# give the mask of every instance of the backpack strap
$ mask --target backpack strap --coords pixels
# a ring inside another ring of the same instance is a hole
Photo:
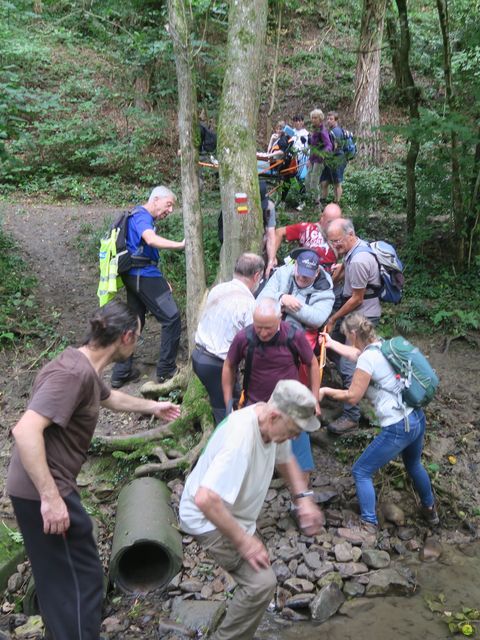
[[[353,249],[351,253],[345,261],[345,262],[349,262],[357,253],[361,253],[363,252],[368,253],[374,257],[377,263],[379,269],[380,279],[381,281],[381,276],[380,265],[374,251],[367,245],[359,245]],[[365,300],[376,298],[378,298],[383,287],[382,283],[379,285],[367,284],[366,290],[367,288],[372,292],[363,294]]]

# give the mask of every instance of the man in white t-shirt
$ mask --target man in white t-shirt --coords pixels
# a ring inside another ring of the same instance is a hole
[[[311,432],[320,428],[315,414],[316,402],[311,392],[296,380],[283,380],[278,382],[268,403],[258,403],[231,414],[216,428],[197,464],[187,480],[180,504],[180,523],[184,531],[195,536],[197,540],[222,567],[232,575],[238,585],[225,617],[214,636],[214,640],[247,640],[252,638],[276,587],[276,576],[271,568],[268,551],[255,533],[256,521],[262,507],[276,465],[292,492],[301,528],[308,535],[314,535],[324,523],[323,514],[313,500],[313,492],[308,491],[303,476],[291,451],[290,439],[296,437],[303,431]]]

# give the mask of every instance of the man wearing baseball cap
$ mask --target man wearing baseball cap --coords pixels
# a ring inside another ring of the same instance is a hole
[[[268,297],[280,301],[285,321],[305,330],[308,339],[313,349],[316,344],[319,330],[326,322],[331,313],[334,301],[333,284],[330,276],[321,265],[321,259],[315,251],[301,248],[291,252],[291,257],[295,260],[295,264],[288,264],[277,269],[257,298]]]
[[[290,439],[299,435],[303,431],[310,432],[319,429],[319,423],[315,415],[316,401],[311,392],[296,380],[283,380],[278,382],[268,402],[254,404],[231,414],[217,427],[186,483],[180,504],[180,521],[182,529],[196,538],[220,566],[230,573],[238,584],[224,619],[214,635],[213,640],[251,639],[276,588],[276,578],[271,566],[268,552],[261,540],[255,535],[256,521],[262,507],[276,466],[291,489],[301,527],[306,535],[315,535],[324,523],[323,514],[313,500],[291,451]]]

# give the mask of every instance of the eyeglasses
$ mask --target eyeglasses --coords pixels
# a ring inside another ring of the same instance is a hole
[[[343,237],[339,239],[329,240],[329,243],[333,245],[339,245],[343,243],[345,239],[345,237]]]

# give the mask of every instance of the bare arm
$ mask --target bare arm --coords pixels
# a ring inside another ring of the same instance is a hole
[[[320,334],[325,337],[326,347],[331,349],[340,355],[354,362],[356,362],[361,353],[361,351],[355,347],[348,345],[342,343],[331,338],[327,332]]]
[[[313,354],[311,362],[308,368],[309,372],[309,377],[310,389],[316,400],[316,415],[320,415],[321,410],[319,404],[318,397],[320,385],[320,372],[318,363],[317,358]]]
[[[286,226],[282,227],[278,227],[275,231],[275,254],[277,253],[280,247],[282,242],[286,236]]]
[[[159,235],[154,232],[153,229],[146,229],[142,234],[142,238],[146,244],[154,248],[159,249],[177,249],[181,250],[185,248],[185,238],[181,242],[170,240]]]
[[[275,238],[275,227],[267,227],[266,232],[266,246],[267,260],[268,260],[265,272],[265,277],[268,278],[271,270],[275,265],[277,261],[276,259]]]
[[[297,509],[302,530],[308,535],[312,535],[316,534],[325,522],[324,514],[310,496],[295,499],[295,505]],[[287,463],[277,464],[278,470],[289,486],[293,497],[307,490],[306,482],[295,458],[293,455]]]
[[[245,560],[257,571],[270,565],[269,555],[266,549],[259,539],[250,535],[242,529],[230,512],[219,495],[215,492],[205,487],[201,487],[197,490],[194,501],[196,505],[210,522],[226,537],[231,541]]]
[[[357,404],[364,396],[368,388],[371,379],[371,375],[361,369],[357,368],[354,373],[350,387],[346,390],[327,387],[322,387],[320,390],[320,400],[322,400],[324,396],[330,397],[336,400],[353,404]]]
[[[233,391],[236,375],[236,371],[227,356],[224,362],[222,373],[222,388],[224,399],[225,406],[228,408],[229,404],[232,400],[233,396]]]
[[[333,328],[335,324],[338,319],[344,317],[359,307],[363,302],[366,289],[362,288],[363,289],[353,289],[351,297],[347,300],[343,306],[332,315],[329,319],[327,327],[327,331],[330,332]]]
[[[12,431],[22,464],[38,492],[41,500],[41,511],[45,534],[61,534],[68,530],[70,523],[67,507],[59,492],[47,462],[44,437],[44,430],[52,423],[49,419],[32,410],[27,410],[15,426]]]
[[[114,411],[128,411],[132,412],[152,415],[157,418],[169,421],[176,419],[180,414],[180,407],[170,402],[159,402],[155,401],[133,396],[116,390],[112,390],[110,396],[105,400],[101,402],[102,406]]]

